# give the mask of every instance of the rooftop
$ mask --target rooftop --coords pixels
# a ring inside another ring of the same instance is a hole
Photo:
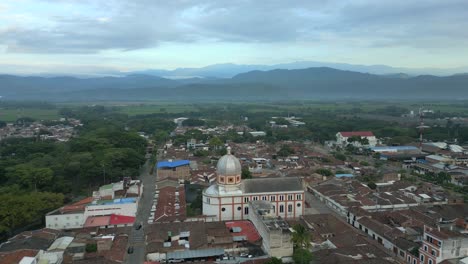
[[[278,192],[299,191],[303,191],[303,188],[299,178],[295,177],[284,177],[282,178],[269,178],[249,179],[243,180],[242,190],[246,193],[262,193],[271,192],[273,193]]]
[[[366,137],[371,137],[375,135],[370,131],[355,131],[353,132],[338,132],[344,137],[351,137],[355,136]]]
[[[163,168],[175,168],[181,166],[185,166],[190,164],[190,161],[188,160],[176,160],[172,161],[161,161],[157,163],[157,167],[158,169]]]

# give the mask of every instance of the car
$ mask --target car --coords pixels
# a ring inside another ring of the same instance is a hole
[[[133,246],[130,246],[127,251],[128,254],[132,254],[134,251],[134,250]]]
[[[136,230],[140,230],[142,228],[142,224],[140,223],[136,225],[135,228]]]
[[[248,257],[248,254],[246,253],[242,253],[241,252],[240,257]]]
[[[246,257],[250,258],[253,258],[253,255],[249,255]]]

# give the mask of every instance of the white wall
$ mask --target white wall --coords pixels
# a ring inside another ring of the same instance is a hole
[[[80,213],[64,214],[50,215],[46,215],[46,226],[47,228],[56,229],[63,229],[82,228],[86,218],[84,217],[84,213],[82,212]]]
[[[136,203],[113,204],[103,205],[88,205],[85,210],[84,215],[85,219],[90,216],[95,216],[106,215],[115,214],[129,216],[136,216],[137,209],[138,205],[137,201]]]

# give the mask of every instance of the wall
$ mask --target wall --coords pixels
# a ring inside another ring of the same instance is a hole
[[[84,214],[85,213],[81,212],[80,213],[64,214],[60,214],[46,215],[46,221],[45,225],[47,228],[56,229],[63,229],[82,228],[86,218],[85,219]]]
[[[135,203],[113,204],[105,205],[90,205],[86,207],[84,214],[85,219],[90,216],[94,216],[105,215],[115,214],[127,216],[136,216],[137,206],[138,208],[138,204],[137,202]]]

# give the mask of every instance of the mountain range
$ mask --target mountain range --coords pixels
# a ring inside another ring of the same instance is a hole
[[[188,78],[192,77],[215,78],[230,78],[238,74],[256,70],[267,71],[278,69],[285,69],[289,70],[320,67],[327,67],[342,70],[383,75],[398,74],[404,74],[413,76],[429,74],[439,76],[446,76],[455,74],[468,72],[468,67],[462,67],[445,69],[439,68],[412,68],[394,67],[383,65],[364,65],[341,63],[320,62],[312,61],[300,61],[296,62],[271,65],[248,65],[227,63],[223,64],[216,64],[198,68],[178,68],[173,70],[151,69],[144,70],[127,73],[119,73],[123,75],[128,74],[143,74],[157,76],[163,76],[169,78]]]
[[[414,76],[403,74],[393,74],[381,75],[351,71],[340,70],[326,67],[314,67],[302,69],[279,69],[263,71],[256,70],[238,74],[230,78],[203,78],[195,77],[187,79],[171,79],[145,74],[132,74],[121,77],[82,78],[70,77],[24,77],[9,75],[0,75],[0,95],[3,99],[10,100],[78,101],[127,101],[164,100],[269,100],[302,99],[336,100],[351,99],[410,99],[439,100],[468,99],[468,75],[462,74],[447,76],[420,75]]]

